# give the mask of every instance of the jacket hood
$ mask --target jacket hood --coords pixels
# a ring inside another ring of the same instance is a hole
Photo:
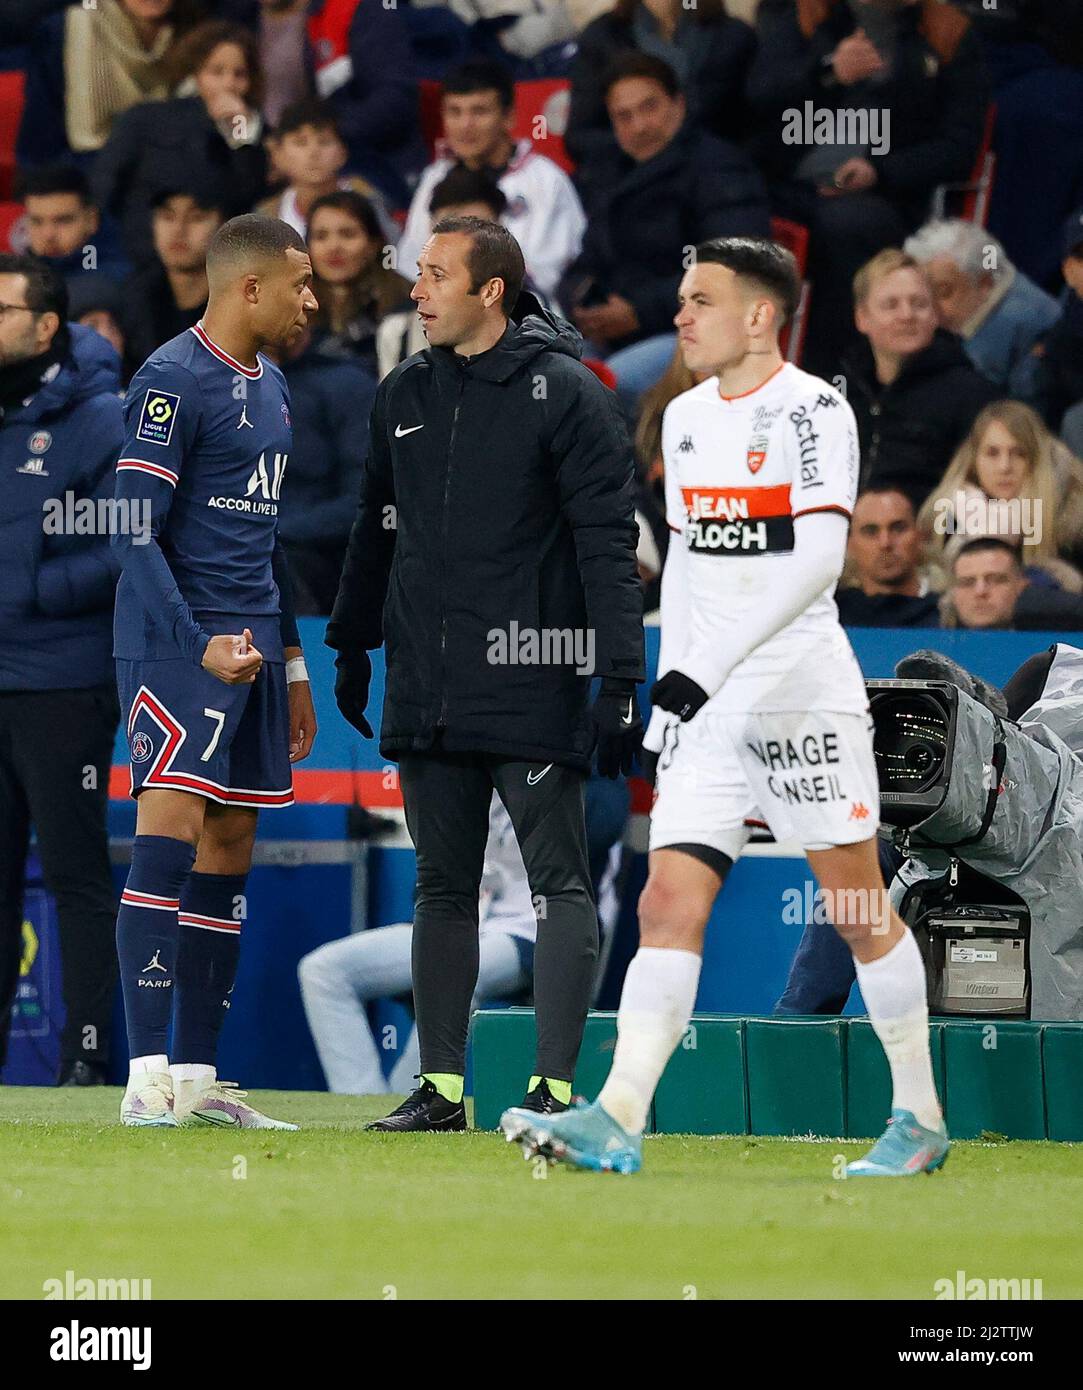
[[[472,359],[459,359],[460,363],[473,375],[495,382],[504,382],[543,351],[553,351],[579,360],[582,356],[583,338],[574,326],[542,306],[532,292],[524,290],[520,294],[504,335],[492,348]],[[439,348],[431,351],[453,355],[453,349]]]
[[[38,419],[75,406],[90,398],[104,394],[118,395],[121,389],[120,360],[114,348],[94,330],[78,324],[68,324],[72,342],[68,355],[48,381],[35,393],[29,405],[18,412],[22,419]]]

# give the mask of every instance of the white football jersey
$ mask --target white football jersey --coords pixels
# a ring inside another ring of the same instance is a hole
[[[754,391],[733,398],[721,397],[716,376],[675,398],[664,412],[662,434],[667,512],[672,544],[687,546],[684,651],[697,650],[743,623],[767,594],[786,584],[794,553],[794,518],[814,511],[834,511],[850,517],[856,496],[859,458],[856,422],[845,397],[822,380],[788,363]],[[831,585],[802,614],[738,664],[705,708],[718,712],[817,710],[860,713],[868,708],[862,675],[838,618]],[[681,667],[681,654],[662,633],[666,669]]]

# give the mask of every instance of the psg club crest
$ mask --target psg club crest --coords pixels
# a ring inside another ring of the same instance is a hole
[[[292,423],[290,413],[286,403],[282,402],[280,407],[284,422],[287,427],[291,427]]]
[[[153,745],[151,739],[145,732],[140,731],[135,733],[131,741],[131,757],[133,762],[142,763],[149,759],[153,751]]]
[[[757,474],[766,459],[768,442],[767,436],[755,436],[750,441],[747,456],[747,462],[749,470],[752,474]]]

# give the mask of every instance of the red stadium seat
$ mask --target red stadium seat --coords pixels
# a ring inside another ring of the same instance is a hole
[[[603,360],[592,358],[583,358],[583,364],[607,387],[615,392],[617,385],[617,378],[612,369]]]
[[[13,188],[16,165],[15,152],[16,141],[23,111],[25,92],[25,74],[21,71],[0,72],[0,199],[10,198]]]
[[[517,82],[513,134],[516,139],[530,138],[541,152],[549,157],[568,173],[575,167],[565,149],[563,138],[570,101],[570,84],[565,78]],[[436,80],[426,79],[419,82],[419,115],[421,130],[431,158],[442,132],[441,98],[442,84]]]
[[[987,110],[982,139],[969,181],[962,183],[940,185],[934,190],[929,217],[939,219],[953,215],[982,227],[986,226],[995,174],[996,157],[992,149],[996,118],[996,106],[991,104]],[[962,195],[954,212],[949,210],[948,203],[950,195]]]
[[[19,225],[25,211],[23,204],[13,201],[0,201],[0,251],[9,251],[22,252],[26,250],[26,238],[18,234],[20,230]]]
[[[807,329],[810,286],[805,276],[808,262],[809,229],[801,224],[782,218],[774,217],[771,221],[772,238],[794,254],[802,281],[798,304],[792,319],[786,326],[780,338],[780,344],[786,360],[799,364],[803,350]]]
[[[515,120],[514,133],[516,138],[531,138],[539,152],[546,155],[568,173],[572,173],[575,167],[565,148],[564,137],[570,106],[570,82],[566,79],[546,79],[517,82],[516,87]]]

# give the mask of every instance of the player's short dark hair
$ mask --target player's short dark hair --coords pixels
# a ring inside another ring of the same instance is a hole
[[[455,95],[467,95],[495,90],[498,95],[501,107],[505,111],[511,111],[515,102],[515,91],[514,82],[510,69],[498,62],[481,59],[466,62],[451,70],[445,77],[442,84],[442,96]]]
[[[507,206],[507,197],[492,177],[482,170],[469,169],[465,166],[458,165],[453,167],[435,187],[430,198],[429,211],[432,216],[436,216],[442,208],[470,203],[483,203],[493,211],[493,221],[499,220]]]
[[[229,261],[239,264],[254,264],[284,256],[289,249],[307,254],[307,247],[304,240],[294,228],[280,219],[253,214],[244,214],[228,220],[216,231],[208,246],[207,259],[208,271],[212,273],[217,266]]]
[[[320,98],[309,96],[289,104],[283,111],[273,133],[274,138],[279,138],[307,127],[317,130],[330,130],[341,142],[343,138],[337,117],[332,107]]]
[[[603,94],[607,100],[612,87],[619,81],[631,78],[639,78],[657,82],[671,99],[681,94],[681,86],[677,73],[671,65],[656,55],[639,51],[627,51],[619,55],[606,67],[603,77]]]
[[[67,194],[75,195],[84,207],[92,205],[93,199],[88,178],[83,171],[71,165],[54,164],[24,170],[18,176],[15,187],[15,195],[19,201],[25,202],[28,197]]]
[[[768,294],[778,307],[781,326],[791,318],[799,301],[801,285],[797,263],[791,252],[779,244],[766,238],[744,237],[722,237],[700,243],[695,249],[695,262],[720,264]]]
[[[20,275],[26,279],[27,287],[26,294],[27,306],[36,313],[56,312],[63,326],[68,316],[68,293],[65,280],[54,268],[41,259],[29,254],[1,253],[0,258],[0,274]]]
[[[993,536],[985,536],[969,539],[957,549],[952,562],[952,578],[958,561],[965,555],[987,552],[1003,552],[1008,554],[1014,563],[1015,568],[1021,572],[1023,568],[1022,560],[1018,549],[1004,538]]]
[[[506,227],[499,223],[471,216],[443,218],[432,229],[433,235],[461,233],[471,237],[471,246],[467,256],[467,264],[471,279],[471,293],[477,293],[482,285],[492,278],[500,277],[505,285],[500,307],[509,317],[516,305],[525,277],[525,266],[522,251],[516,239]]]
[[[354,190],[342,189],[323,196],[315,200],[308,212],[308,224],[310,228],[316,213],[323,209],[333,209],[345,213],[356,221],[364,230],[369,237],[382,243],[385,238],[385,233],[376,210],[370,200]]]

